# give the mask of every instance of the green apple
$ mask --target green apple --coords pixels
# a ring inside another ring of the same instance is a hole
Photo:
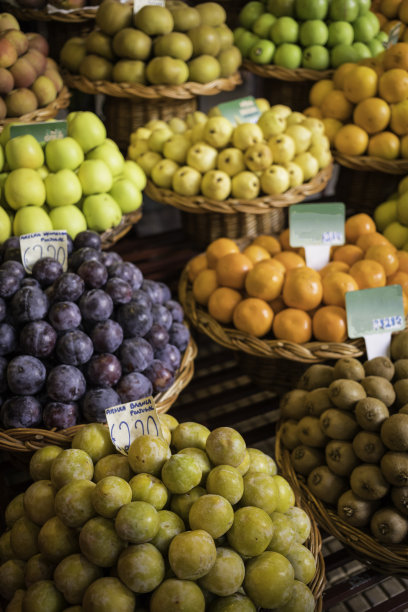
[[[5,151],[3,146],[1,144],[0,147],[0,173],[3,169],[5,164]]]
[[[26,134],[10,139],[5,146],[6,160],[11,170],[14,170],[18,168],[24,168],[39,169],[44,163],[44,153],[41,146],[34,136],[30,134]]]
[[[252,32],[247,30],[240,35],[235,43],[241,53],[243,58],[248,58],[251,48],[259,41],[259,37]]]
[[[231,180],[227,173],[217,170],[211,170],[204,174],[201,184],[201,190],[204,196],[214,200],[222,201],[228,198],[231,192]]]
[[[231,177],[232,177],[246,169],[244,161],[244,155],[241,149],[235,147],[231,147],[225,149],[219,153],[217,160],[217,168],[222,171],[227,173]]]
[[[376,35],[375,39],[383,43],[383,46],[387,43],[389,39],[389,35],[385,32],[381,31]]]
[[[372,57],[374,57],[378,55],[384,51],[384,47],[381,41],[376,38],[374,38],[367,43],[367,45],[370,51]]]
[[[305,151],[295,156],[293,162],[302,168],[303,173],[304,181],[307,181],[314,177],[318,173],[319,169],[319,164],[316,158],[309,152]]]
[[[287,126],[301,123],[305,120],[305,115],[302,113],[297,111],[294,111],[287,117],[286,122]]]
[[[147,177],[150,177],[152,169],[162,158],[161,154],[150,151],[148,151],[137,157],[137,162],[139,166],[140,166]]]
[[[355,63],[358,58],[356,50],[351,45],[345,44],[338,44],[331,49],[331,64],[333,68],[337,68],[344,63]]]
[[[296,154],[300,154],[308,149],[311,143],[312,133],[309,129],[299,124],[295,124],[288,127],[285,133],[293,139],[295,143],[295,150]]]
[[[352,46],[355,51],[357,55],[357,61],[359,61],[363,59],[370,58],[372,57],[370,49],[368,45],[364,43],[360,42],[354,42]]]
[[[52,208],[60,206],[71,205],[76,204],[82,198],[82,191],[81,184],[76,174],[71,169],[64,169],[54,173],[49,173],[44,182],[46,190],[46,203]]]
[[[67,127],[68,135],[75,139],[80,145],[85,153],[102,144],[106,137],[106,127],[96,114],[89,111],[77,111],[68,123]]]
[[[237,174],[232,178],[231,185],[231,192],[233,197],[244,200],[252,200],[259,195],[260,187],[260,183],[259,179],[255,173],[247,171],[242,171]]]
[[[0,207],[0,245],[11,236],[11,230],[12,226],[10,217],[4,209],[4,208]]]
[[[13,223],[13,234],[17,236],[38,232],[50,231],[54,228],[50,217],[44,209],[44,208],[36,206],[25,206],[20,208],[15,215]]]
[[[312,144],[320,144],[322,147],[324,142],[324,148],[330,147],[329,142],[325,134],[325,128],[324,124],[320,119],[313,117],[307,117],[303,120],[302,125],[311,131],[312,135]],[[313,140],[316,136],[320,138],[317,141]]]
[[[260,37],[262,40],[268,37],[270,30],[272,26],[276,20],[276,17],[271,13],[264,13],[253,23],[252,28],[253,33]]]
[[[247,29],[250,29],[259,16],[264,13],[265,7],[263,3],[259,1],[253,0],[246,4],[241,10],[239,14],[238,18],[240,25]]]
[[[187,124],[188,128],[192,128],[197,124],[204,124],[206,123],[208,119],[207,114],[201,111],[195,111],[193,112],[188,114],[185,123]]]
[[[246,166],[250,171],[255,172],[259,172],[264,170],[269,167],[272,163],[272,151],[266,143],[256,143],[258,144],[251,145],[245,152],[244,158]]]
[[[286,168],[277,164],[273,164],[270,168],[266,169],[261,175],[260,179],[262,191],[269,195],[277,195],[285,192],[289,188],[290,182],[289,174]]]
[[[188,151],[186,161],[187,165],[202,173],[215,168],[217,159],[218,150],[204,142],[198,142],[192,145]]]
[[[284,16],[288,16],[295,17],[295,0],[267,0],[266,4],[268,12],[269,11],[278,17]]]
[[[317,145],[312,145],[308,151],[317,161],[319,166],[319,170],[325,168],[330,164],[332,160],[332,156],[329,149],[322,148]]]
[[[141,192],[146,186],[146,176],[144,172],[140,166],[135,162],[131,160],[125,160],[122,171],[121,177],[126,178],[132,181]]]
[[[273,136],[280,134],[284,132],[286,128],[286,118],[282,117],[275,109],[272,108],[265,112],[264,112],[258,120],[258,126],[261,130],[265,139],[269,139],[272,135]]]
[[[329,68],[330,64],[330,54],[327,48],[321,45],[312,45],[303,49],[302,63],[302,67],[315,70],[325,70]]]
[[[186,159],[188,150],[191,146],[191,140],[183,134],[173,134],[164,144],[163,149],[163,153],[164,157],[172,160],[179,164],[184,164]]]
[[[86,160],[103,160],[108,167],[113,178],[120,175],[123,169],[124,162],[124,158],[118,147],[111,141],[108,140],[91,150],[86,155]]]
[[[391,223],[397,220],[397,213],[398,199],[389,199],[381,204],[375,208],[374,213],[374,220],[377,227],[377,231],[381,232]]]
[[[155,152],[162,153],[164,145],[175,132],[172,131],[168,125],[164,128],[159,129],[153,131],[148,140],[149,149]]]
[[[161,159],[152,169],[151,174],[151,178],[154,183],[159,187],[167,189],[171,189],[173,177],[176,171],[180,167],[177,163],[172,160],[168,159]]]
[[[370,12],[358,17],[353,23],[354,35],[354,40],[358,42],[368,43],[372,39],[379,33],[380,29],[380,24],[377,16]]]
[[[202,178],[202,174],[195,169],[189,166],[181,166],[174,174],[172,180],[172,187],[175,192],[181,195],[188,196],[194,196],[199,194]]]
[[[230,141],[234,127],[227,118],[220,116],[218,117],[211,117],[205,125],[203,134],[205,142],[217,149],[221,149],[226,147]]]
[[[246,123],[238,124],[234,129],[232,135],[232,143],[234,147],[244,151],[250,146],[254,144],[262,142],[264,138],[264,135],[260,125],[248,122],[244,122]]]
[[[324,20],[327,14],[328,10],[328,0],[296,0],[295,5],[295,11],[297,18],[304,21],[314,19]]]
[[[249,55],[249,59],[255,63],[260,64],[268,64],[272,63],[273,58],[275,51],[275,47],[274,43],[266,39],[260,39],[251,49]]]
[[[187,127],[187,122],[182,119],[179,117],[172,117],[168,123],[168,126],[173,133],[178,133],[180,134],[186,132],[188,125]],[[198,114],[205,114],[198,111],[194,111]]]
[[[192,143],[195,143],[203,140],[204,138],[204,133],[205,123],[198,123],[200,124],[196,124],[191,128],[191,132],[190,137]]]
[[[274,57],[274,62],[276,65],[290,69],[294,69],[298,68],[301,64],[302,60],[302,51],[300,47],[294,44],[288,43],[283,43],[277,47]]]
[[[299,26],[296,20],[290,17],[279,17],[274,23],[270,31],[270,37],[273,42],[277,45],[284,43],[293,43],[297,42],[299,34]]]
[[[299,38],[301,45],[305,47],[313,45],[325,45],[328,39],[328,28],[325,22],[316,19],[314,20],[308,20],[302,23],[299,30]]]
[[[106,163],[100,159],[86,159],[80,166],[78,170],[78,177],[82,187],[83,195],[89,195],[107,192],[111,189],[113,181],[112,173]]]
[[[328,38],[327,45],[331,48],[339,44],[351,45],[354,40],[354,31],[353,27],[349,22],[345,21],[336,21],[329,24],[328,31]]]
[[[295,142],[291,136],[287,134],[283,133],[278,135],[272,136],[268,141],[268,145],[270,148],[272,153],[273,163],[284,164],[292,161],[295,155],[296,149]]]
[[[143,199],[142,193],[131,180],[124,178],[117,178],[114,182],[112,187],[109,193],[118,204],[123,214],[126,214],[136,210],[141,206]]]
[[[365,14],[369,12],[371,8],[371,0],[359,0],[359,16]]]
[[[290,188],[300,186],[302,185],[304,181],[303,172],[300,166],[296,164],[291,161],[283,165],[289,173]]]
[[[44,165],[37,169],[37,171],[43,182],[48,175],[49,173],[49,170],[47,166]]]
[[[359,12],[359,0],[331,0],[329,12],[330,18],[333,21],[344,21],[353,22],[357,19]]]
[[[72,239],[74,239],[78,233],[87,230],[87,225],[86,218],[78,206],[72,205],[67,206],[58,207],[51,210],[49,214],[52,224],[52,228],[56,230],[61,230],[65,229]]]
[[[241,27],[238,27],[233,30],[234,40],[234,44],[236,44],[238,39],[245,31],[247,31],[244,27],[240,26]]]
[[[83,202],[83,212],[89,229],[99,232],[103,232],[112,227],[116,227],[120,223],[122,216],[122,212],[119,205],[109,193],[100,193],[98,194],[90,195],[85,198]]]
[[[129,158],[130,156],[132,160],[136,159],[140,156],[149,151],[148,141],[145,139],[138,139],[128,146],[128,152]]]
[[[5,182],[4,188],[6,201],[9,206],[16,210],[24,206],[31,205],[38,207],[42,206],[45,202],[46,192],[44,183],[36,170],[29,168],[19,168],[10,172]]]
[[[67,169],[73,170],[77,169],[84,159],[84,154],[82,149],[78,142],[73,137],[67,137],[60,139],[50,140],[45,147],[45,157],[48,168],[53,172],[57,172],[58,170]]]

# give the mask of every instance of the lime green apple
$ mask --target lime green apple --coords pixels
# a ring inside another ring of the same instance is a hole
[[[269,40],[265,39],[260,39],[251,49],[249,55],[249,59],[255,63],[260,64],[271,64],[272,62],[275,51],[275,46],[273,42]]]
[[[269,195],[277,195],[285,192],[289,188],[290,182],[289,174],[286,168],[277,164],[273,164],[261,174],[260,180],[261,184],[261,188],[263,192]]]
[[[267,38],[269,34],[270,30],[272,26],[276,20],[276,16],[271,13],[264,13],[253,23],[252,28],[253,33],[260,37],[262,39]]]
[[[359,0],[359,16],[365,14],[370,11],[371,7],[371,0]]]
[[[374,220],[376,224],[378,232],[382,232],[390,223],[397,220],[397,199],[391,199],[384,202],[378,206],[374,211]]]
[[[33,206],[24,206],[16,212],[13,223],[13,234],[18,236],[37,232],[50,231],[54,228],[51,220],[45,209],[43,207]]]
[[[372,55],[370,49],[368,45],[362,42],[355,42],[351,45],[355,51],[357,55],[357,61],[368,58],[372,57]]]
[[[100,193],[107,192],[112,188],[113,178],[110,169],[104,161],[100,159],[91,159],[83,161],[78,170],[78,177],[82,187],[83,195],[90,195]]]
[[[6,158],[8,164],[11,170],[14,170],[18,168],[24,168],[39,169],[44,163],[44,154],[41,146],[34,136],[30,134],[25,134],[11,139],[7,143],[5,148]]]
[[[303,50],[302,61],[302,67],[315,70],[325,70],[329,68],[330,64],[330,54],[327,48],[321,45],[312,45],[307,47]]]
[[[137,188],[141,191],[145,188],[147,182],[145,173],[139,165],[135,162],[131,160],[126,160],[123,167],[121,176],[130,180],[135,184]]]
[[[76,204],[81,199],[82,193],[82,189],[81,184],[76,174],[71,169],[62,169],[55,173],[51,173],[45,178],[46,198],[47,204],[52,208],[56,207]]]
[[[331,48],[339,44],[351,45],[354,40],[354,31],[353,27],[349,22],[345,21],[336,21],[329,24],[328,31],[328,36],[327,45]]]
[[[370,51],[372,57],[374,57],[378,55],[384,51],[384,47],[381,41],[376,38],[374,38],[367,43],[367,45]]]
[[[12,226],[10,217],[4,209],[4,208],[0,207],[0,244],[9,238],[11,234],[11,230]]]
[[[155,152],[162,153],[165,142],[175,133],[167,125],[165,128],[158,129],[153,131],[148,140],[149,149]],[[182,131],[177,133],[183,133]]]
[[[265,7],[263,3],[259,1],[253,0],[246,4],[241,10],[238,17],[240,25],[247,29],[250,29],[259,16],[265,12]]]
[[[91,150],[86,155],[86,159],[98,160],[97,159],[104,161],[110,170],[113,177],[120,175],[123,169],[124,157],[114,142],[107,139],[105,142]]]
[[[357,53],[353,46],[348,44],[338,44],[333,47],[330,54],[331,60],[331,67],[335,68],[339,67],[341,64],[350,62],[355,63],[358,58]]]
[[[380,29],[380,25],[379,21],[377,17],[374,13],[370,12],[358,17],[353,23],[354,35],[354,40],[358,42],[368,43],[371,40],[379,33]]]
[[[49,170],[47,166],[45,165],[44,165],[37,169],[37,172],[43,181],[45,180],[49,173]]]
[[[141,206],[143,198],[141,192],[131,180],[124,178],[117,178],[114,182],[112,187],[109,193],[117,203],[124,214],[137,210]]]
[[[218,152],[215,148],[203,142],[198,142],[191,146],[187,153],[186,164],[202,173],[204,173],[216,167]]]
[[[296,151],[296,147],[294,139],[289,135],[283,133],[271,137],[268,141],[268,145],[271,150],[274,163],[280,164],[284,164],[292,161],[295,155]]]
[[[383,48],[386,43],[387,43],[389,39],[389,35],[385,32],[381,31],[376,35],[375,39],[383,43]]]
[[[330,19],[333,21],[343,21],[354,22],[357,18],[359,14],[360,7],[359,6],[359,0],[331,0],[329,12]]]
[[[49,214],[52,224],[52,228],[56,230],[64,230],[64,228],[73,240],[78,233],[87,229],[87,223],[84,215],[78,206],[71,205],[54,208],[52,209]]]
[[[177,163],[172,160],[168,159],[162,159],[152,168],[151,175],[151,179],[157,186],[162,188],[171,189],[173,177],[179,166]]]
[[[295,5],[295,12],[297,18],[304,21],[314,19],[324,20],[327,14],[328,10],[328,0],[296,0]]]
[[[106,137],[106,127],[96,114],[89,111],[77,111],[74,115],[68,122],[67,128],[68,130],[68,135],[75,139],[80,145],[85,153],[102,144]]]
[[[85,198],[83,204],[83,210],[89,229],[99,232],[102,232],[112,227],[116,226],[120,223],[122,216],[122,212],[119,205],[109,193],[98,193],[100,194],[91,195]]]
[[[276,65],[290,69],[294,69],[298,68],[301,64],[302,60],[302,50],[298,45],[290,43],[283,43],[277,47],[274,57],[274,62]]]
[[[259,37],[252,32],[247,30],[240,35],[235,43],[241,53],[243,58],[248,57],[251,49],[259,40]]]
[[[258,121],[258,126],[261,130],[265,139],[267,139],[271,137],[284,132],[286,128],[286,119],[279,114],[275,109],[271,108],[262,114]]]
[[[383,234],[397,249],[401,249],[408,241],[408,227],[402,224],[398,221],[393,221],[383,230]]]
[[[267,0],[266,4],[267,10],[274,14],[277,17],[285,16],[289,16],[294,17],[295,15],[295,0]]]
[[[302,23],[299,30],[299,38],[301,45],[305,47],[313,45],[325,45],[328,39],[328,28],[325,22],[321,20],[314,19],[312,20],[308,20]]]
[[[210,170],[204,174],[201,184],[201,190],[204,196],[219,201],[227,199],[231,192],[231,179],[228,174],[220,170]]]
[[[47,166],[53,173],[63,169],[68,169],[73,170],[77,169],[84,159],[83,149],[75,139],[69,136],[61,139],[50,140],[45,147],[45,157]]]
[[[43,181],[36,170],[29,168],[18,168],[9,173],[4,186],[6,202],[12,208],[16,210],[24,206],[33,205],[38,207],[44,205],[46,194],[45,186]]]
[[[225,148],[230,141],[233,132],[234,126],[227,118],[221,116],[219,117],[211,117],[205,125],[203,135],[206,143],[217,149]]]
[[[299,154],[293,159],[293,163],[297,164],[302,169],[303,173],[304,181],[307,181],[316,176],[319,170],[319,164],[317,160],[310,152],[306,151]]]
[[[270,32],[270,37],[273,42],[277,45],[284,43],[293,43],[297,42],[299,34],[299,27],[298,23],[294,18],[284,16],[277,19],[272,26]]]

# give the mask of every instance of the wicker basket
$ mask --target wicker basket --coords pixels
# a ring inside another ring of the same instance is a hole
[[[278,424],[276,439],[275,456],[282,474],[290,483],[296,494],[300,496],[303,502],[319,525],[322,528],[340,541],[347,547],[352,549],[353,553],[360,561],[369,565],[378,572],[389,574],[408,574],[408,546],[396,545],[382,545],[366,532],[348,524],[340,518],[334,510],[326,506],[311,493],[304,481],[303,477],[297,475],[293,468],[290,458],[290,453],[282,444],[279,425]]]
[[[60,110],[67,108],[70,102],[71,94],[65,85],[55,100],[45,107],[36,110],[30,113],[25,114],[18,117],[12,117],[0,120],[0,131],[5,125],[18,122],[20,123],[41,122],[54,118]]]
[[[101,244],[103,251],[111,247],[115,244],[128,233],[135,224],[141,219],[143,210],[139,209],[123,216],[120,223],[115,227],[111,228],[107,230],[101,234]]]
[[[61,22],[66,24],[79,23],[95,18],[98,7],[86,7],[74,9],[67,11],[48,5],[42,8],[33,8],[18,6],[3,0],[0,4],[1,10],[12,13],[19,21],[27,21],[48,22],[52,21]]]
[[[324,79],[330,79],[335,71],[333,70],[326,70],[322,71],[303,68],[293,69],[289,69],[271,64],[269,65],[260,65],[246,59],[243,63],[243,67],[250,72],[264,79],[275,79],[290,82],[300,82],[311,81],[313,82]]]
[[[18,428],[6,430],[0,430],[0,450],[3,450],[20,453],[29,453],[50,444],[65,447],[69,446],[74,436],[85,425],[78,425],[62,430],[48,430],[36,428]],[[192,378],[194,373],[194,360],[197,354],[197,347],[192,337],[185,351],[176,377],[174,382],[169,389],[155,396],[156,411],[160,414],[167,412],[176,400],[181,392],[188,384]]]

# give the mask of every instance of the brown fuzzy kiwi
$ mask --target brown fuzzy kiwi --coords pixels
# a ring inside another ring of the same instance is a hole
[[[291,452],[291,462],[296,472],[304,476],[308,476],[311,471],[316,467],[324,463],[324,456],[322,452],[316,448],[303,445],[299,445]]]
[[[332,439],[339,440],[352,440],[357,433],[359,428],[354,416],[348,412],[335,409],[327,409],[320,417],[320,426],[325,435]]]
[[[356,381],[347,379],[338,379],[333,381],[329,387],[329,396],[333,404],[338,408],[344,410],[353,410],[358,401],[366,397],[366,392],[360,383]]]
[[[408,403],[406,404],[399,409],[399,413],[402,414],[408,414]]]
[[[394,364],[395,370],[395,379],[398,380],[406,378],[408,378],[408,358],[403,358],[405,359],[401,359],[397,360]]]
[[[379,431],[383,422],[389,417],[389,411],[386,405],[380,400],[376,398],[368,397],[359,401],[356,405],[355,410],[355,414],[357,422],[365,431]]]
[[[404,515],[408,516],[408,486],[404,487],[393,487],[391,490],[391,499],[394,505],[397,509],[400,512]]]
[[[305,400],[309,392],[299,389],[293,389],[283,395],[280,402],[280,409],[282,418],[287,419],[293,419],[300,420],[304,416],[308,414],[305,404]]]
[[[335,506],[339,498],[347,488],[347,480],[332,473],[326,464],[315,468],[309,475],[307,481],[307,485],[311,492],[320,500],[324,502]]]
[[[390,350],[391,354],[391,358],[394,362],[400,359],[408,358],[408,330],[405,330],[397,334],[392,337]]]
[[[396,394],[393,385],[385,378],[377,376],[369,376],[360,381],[365,390],[368,397],[374,397],[383,401],[386,406],[389,407],[395,402]]]
[[[299,445],[298,430],[298,421],[293,419],[289,419],[283,423],[281,430],[281,435],[282,441],[284,445],[287,449],[292,450]]]
[[[372,517],[370,523],[370,528],[374,538],[383,544],[399,544],[404,541],[408,532],[408,521],[401,514],[391,507],[384,507],[376,511]]]
[[[338,440],[331,440],[327,446],[326,445],[325,454],[326,462],[330,470],[335,474],[339,476],[349,476],[353,470],[360,462],[353,449],[351,441],[349,442]]]
[[[335,379],[348,379],[352,380],[359,381],[366,376],[362,363],[358,360],[354,358],[349,358],[345,357],[337,360],[334,366],[334,375]]]
[[[404,452],[395,452],[389,451],[382,457],[380,465],[382,473],[387,481],[390,485],[402,487],[408,486],[408,453]]]
[[[308,391],[321,387],[328,387],[333,380],[334,377],[333,372],[334,368],[331,366],[323,364],[313,364],[311,367],[310,365],[300,378],[297,385],[299,389],[309,390]]]
[[[357,457],[364,463],[370,463],[379,464],[380,461],[386,450],[379,434],[373,432],[361,431],[355,437],[352,443],[353,449]]]
[[[396,413],[391,416],[383,422],[381,429],[381,439],[387,448],[394,451],[408,451],[408,414]]]
[[[398,407],[401,407],[407,403],[408,403],[408,379],[401,379],[394,382],[394,388],[396,395],[396,402]]]
[[[385,479],[380,469],[377,465],[369,464],[362,464],[354,469],[350,477],[350,485],[354,494],[365,500],[372,501],[382,499],[387,493],[389,489],[389,485]]]
[[[362,499],[354,494],[352,490],[350,489],[341,496],[338,501],[337,509],[339,517],[343,519],[347,523],[355,527],[365,527],[370,521],[370,519],[377,506],[376,502],[372,502]]]
[[[331,401],[330,401],[328,389],[327,387],[323,387],[312,390],[308,393],[305,401],[307,410],[309,415],[319,417],[326,409],[334,407]]]
[[[387,357],[383,356],[379,356],[371,359],[364,362],[365,377],[368,376],[378,376],[383,377],[390,381],[391,381],[393,377],[395,372],[395,368],[393,362]]]
[[[320,448],[324,448],[328,441],[328,440],[321,428],[319,418],[310,416],[306,416],[298,422],[298,428],[297,432],[300,443],[308,446]]]

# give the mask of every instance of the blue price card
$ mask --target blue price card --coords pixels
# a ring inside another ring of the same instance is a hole
[[[219,104],[218,108],[222,115],[230,121],[234,125],[245,123],[256,123],[261,115],[262,114],[253,96],[247,96],[245,97]]]
[[[54,121],[39,122],[37,123],[15,124],[10,127],[10,139],[19,136],[29,134],[35,137],[38,142],[42,143],[46,143],[51,140],[63,138],[67,136],[67,122],[64,120],[56,120]]]
[[[68,253],[67,232],[64,230],[52,230],[50,231],[27,234],[20,236],[20,247],[22,262],[25,269],[28,273],[32,273],[32,268],[37,260],[46,257],[50,257],[60,262],[65,272],[68,266]]]

